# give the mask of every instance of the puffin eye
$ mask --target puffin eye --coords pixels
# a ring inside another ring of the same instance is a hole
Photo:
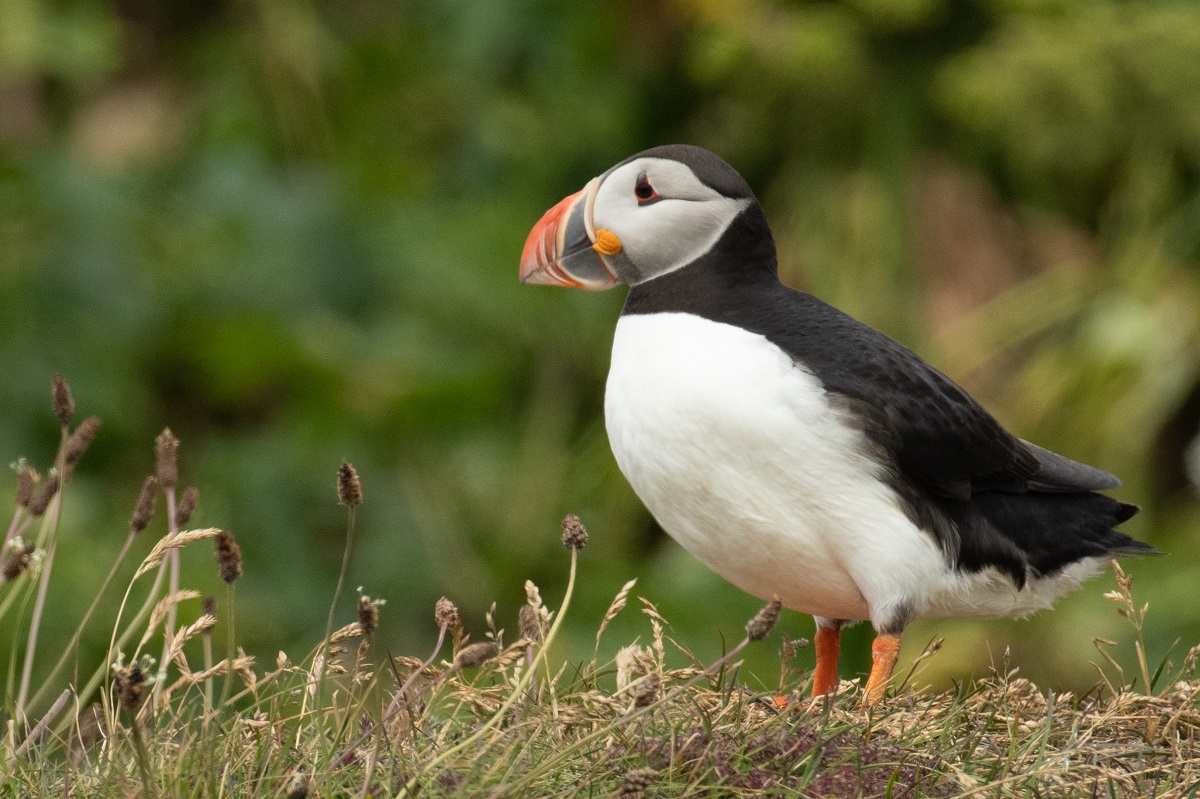
[[[645,172],[641,172],[638,176],[635,185],[634,192],[639,205],[645,205],[662,198],[650,183]]]

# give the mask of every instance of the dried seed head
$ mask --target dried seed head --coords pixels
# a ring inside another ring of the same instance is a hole
[[[130,528],[133,533],[141,533],[148,525],[155,510],[158,491],[158,480],[152,475],[145,478],[136,506],[131,517]]]
[[[178,475],[177,452],[180,443],[168,427],[164,429],[155,439],[156,449],[156,477],[164,489],[174,488],[178,483]]]
[[[83,420],[70,435],[67,440],[64,453],[64,461],[69,474],[78,463],[92,442],[101,423],[99,417],[91,416]]]
[[[216,552],[216,558],[218,563],[220,578],[225,582],[231,584],[242,574],[242,556],[240,548],[231,534],[225,531],[220,531],[215,538]]]
[[[563,519],[562,526],[562,542],[568,549],[577,550],[584,548],[588,540],[588,534],[586,529],[577,515],[569,514]]]
[[[454,660],[454,667],[459,669],[480,666],[493,658],[498,654],[499,650],[496,644],[490,641],[467,645],[458,652]]]
[[[25,552],[19,551],[17,552],[11,552],[6,558],[0,571],[0,576],[2,576],[4,581],[8,581],[15,580],[26,568],[28,564],[21,562]]]
[[[435,605],[435,623],[440,627],[446,627],[450,629],[461,627],[461,623],[457,606],[453,601],[444,596],[439,599]]]
[[[777,622],[782,608],[781,600],[777,595],[746,624],[747,637],[751,641],[758,641],[763,639]]]
[[[658,673],[653,672],[632,683],[631,689],[634,700],[634,708],[640,708],[645,707],[655,702],[661,694],[662,683]]]
[[[309,776],[301,772],[297,772],[291,779],[288,784],[286,790],[286,799],[308,799],[310,788],[310,780]]]
[[[811,643],[808,639],[803,637],[795,639],[790,638],[785,632],[782,637],[780,656],[781,660],[786,664],[796,657],[800,649],[807,647]]]
[[[364,635],[368,636],[372,634],[378,626],[379,618],[379,603],[373,600],[368,595],[362,595],[359,600],[357,609],[358,621]]]
[[[658,776],[657,770],[652,768],[640,768],[627,773],[619,789],[618,795],[619,799],[644,799],[647,788],[657,782]]]
[[[6,581],[14,580],[24,572],[32,572],[33,566],[33,555],[37,546],[32,542],[25,545],[17,545],[19,541],[15,539],[9,547],[9,553],[0,572]]]
[[[145,697],[146,674],[141,665],[136,662],[118,668],[114,677],[114,687],[121,707],[131,712],[136,712]]]
[[[353,507],[361,503],[363,498],[360,480],[354,467],[349,462],[343,462],[339,468],[337,490],[340,504]]]
[[[52,472],[40,485],[38,490],[33,496],[28,505],[28,510],[31,516],[38,517],[44,513],[60,486],[60,479],[57,473]]]
[[[203,614],[216,618],[217,601],[215,597],[211,596],[205,596],[203,600]]]
[[[183,529],[189,522],[194,512],[198,502],[198,490],[195,486],[186,488],[181,496],[176,506],[174,523],[176,529]]]
[[[54,411],[63,428],[68,428],[75,412],[75,406],[70,387],[66,380],[59,373],[53,376],[53,405]]]
[[[32,498],[39,479],[37,472],[32,468],[27,466],[19,471],[18,476],[18,484],[16,498],[16,503],[18,507],[28,507]]]
[[[527,603],[521,606],[518,613],[519,631],[521,637],[527,641],[532,642],[538,642],[542,639],[537,610]]]

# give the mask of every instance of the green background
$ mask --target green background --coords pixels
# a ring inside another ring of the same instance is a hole
[[[525,234],[546,208],[621,158],[651,145],[684,140],[714,149],[748,177],[776,230],[783,278],[890,333],[961,382],[1018,435],[1120,474],[1119,497],[1144,507],[1127,530],[1170,554],[1128,562],[1137,596],[1152,603],[1146,627],[1152,668],[1180,638],[1174,661],[1200,640],[1200,510],[1185,466],[1200,414],[1200,5],[1092,0],[939,0],[550,2],[546,0],[127,2],[0,0],[0,458],[49,467],[59,431],[50,409],[50,377],[60,371],[72,384],[80,415],[98,414],[104,423],[67,493],[42,649],[60,651],[122,542],[142,477],[153,470],[153,437],[166,425],[179,436],[182,479],[202,495],[193,523],[234,532],[247,558],[238,593],[240,641],[268,664],[280,648],[297,659],[320,638],[342,551],[346,512],[335,503],[334,476],[343,457],[358,467],[365,493],[348,583],[385,600],[380,638],[393,654],[424,654],[434,641],[433,602],[444,593],[457,601],[476,639],[493,601],[498,625],[514,630],[526,578],[556,607],[567,576],[558,520],[573,511],[591,528],[563,656],[586,660],[609,600],[629,578],[672,624],[673,637],[711,660],[761,604],[711,575],[657,530],[616,469],[602,427],[602,398],[611,334],[625,289],[601,295],[517,285],[516,270]],[[1046,687],[1081,689],[1095,682],[1093,637],[1117,638],[1121,662],[1131,663],[1130,630],[1102,595],[1114,582],[1102,576],[1030,622],[914,623],[906,637],[905,659],[938,634],[950,639],[920,678],[941,685],[1009,660]],[[184,551],[184,585],[221,596],[209,543]],[[630,606],[601,641],[602,661],[650,628]],[[89,631],[87,657],[100,658],[119,597],[113,592]],[[844,675],[866,665],[870,630],[863,624],[846,634]],[[768,646],[752,653],[753,680],[773,684],[779,666]],[[0,631],[4,667],[25,622]],[[788,634],[811,636],[811,619],[785,614]],[[136,546],[141,555],[164,530],[161,515]],[[337,618],[353,619],[352,591]]]

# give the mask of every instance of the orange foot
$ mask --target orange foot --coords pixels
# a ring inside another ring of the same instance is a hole
[[[818,625],[815,636],[816,664],[813,680],[812,696],[814,700],[834,692],[838,684],[838,676],[837,669],[840,652],[840,626],[828,627]]]
[[[867,708],[873,707],[882,699],[893,672],[898,656],[900,648],[900,636],[891,634],[879,634],[872,643],[872,653],[873,665],[869,676],[861,706]]]

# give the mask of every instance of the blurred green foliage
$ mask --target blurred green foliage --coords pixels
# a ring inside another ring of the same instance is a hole
[[[570,638],[586,654],[609,599],[632,576],[698,655],[713,656],[760,604],[719,581],[659,533],[614,466],[600,414],[608,347],[622,291],[599,295],[517,286],[516,266],[525,233],[546,207],[619,159],[652,144],[687,140],[716,150],[748,176],[773,219],[784,277],[898,337],[963,383],[1020,435],[1121,474],[1121,497],[1146,507],[1129,529],[1171,555],[1128,564],[1150,606],[1151,657],[1200,640],[1200,616],[1188,597],[1200,583],[1196,474],[1200,321],[1200,5],[1096,0],[701,0],[553,3],[536,0],[135,2],[0,0],[0,457],[48,466],[58,435],[48,402],[52,374],[70,379],[80,410],[105,422],[68,493],[45,648],[61,648],[119,546],[158,431],[169,425],[182,441],[183,482],[201,488],[194,524],[231,529],[246,553],[238,633],[262,657],[316,642],[335,578],[345,524],[332,487],[342,457],[358,467],[366,491],[349,583],[388,599],[382,628],[393,652],[421,651],[433,640],[432,603],[442,593],[457,599],[479,637],[488,604],[511,630],[529,577],[553,605],[566,576],[557,520],[574,511],[591,527]],[[1102,578],[1031,622],[913,626],[906,656],[935,634],[954,634],[925,676],[938,680],[979,671],[1008,645],[1025,675],[1058,687],[1090,684],[1091,638],[1122,636]],[[183,584],[216,592],[214,563],[188,550]],[[631,607],[605,637],[614,646],[645,630]],[[845,671],[865,663],[868,629],[851,632]],[[762,656],[755,669],[769,683],[776,668]],[[791,634],[806,634],[812,622],[792,615]]]

